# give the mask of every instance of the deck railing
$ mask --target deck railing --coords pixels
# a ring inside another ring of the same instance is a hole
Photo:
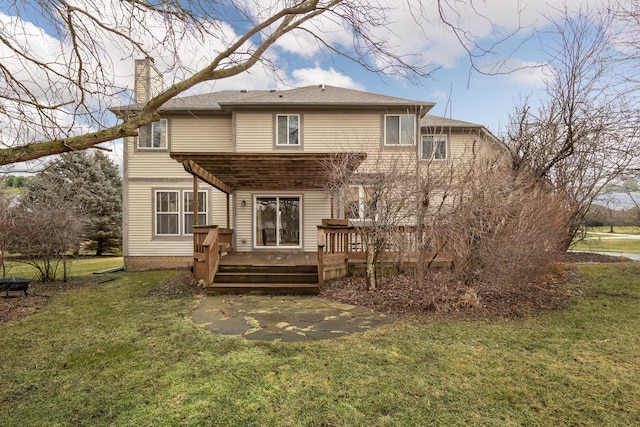
[[[318,230],[318,267],[319,281],[323,284],[324,266],[334,263],[347,263],[351,260],[362,260],[366,258],[366,245],[363,240],[370,236],[374,238],[378,236],[383,237],[385,241],[384,249],[385,258],[398,262],[414,260],[420,248],[421,235],[416,227],[406,226],[395,227],[385,231],[375,230],[369,227],[363,226],[358,227],[346,225],[319,225]]]
[[[206,284],[212,283],[219,265],[221,253],[225,252],[229,253],[233,252],[232,242],[233,230],[224,228],[220,228],[216,225],[209,225],[205,226],[194,226],[194,269],[193,273],[196,280],[204,280]]]

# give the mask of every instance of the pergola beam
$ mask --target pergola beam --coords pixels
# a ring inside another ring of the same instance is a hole
[[[185,164],[185,169],[191,173],[199,177],[204,181],[227,194],[231,194],[233,192],[233,188],[225,183],[192,160],[188,160],[188,169]]]

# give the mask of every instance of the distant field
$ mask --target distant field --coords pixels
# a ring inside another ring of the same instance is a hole
[[[21,190],[20,188],[4,188],[4,192],[7,194],[14,195],[20,194]]]
[[[610,226],[601,226],[599,227],[587,227],[586,229],[587,233],[593,232],[604,233],[613,234],[611,235],[620,234],[627,234],[640,235],[640,227],[624,226],[614,226],[614,233],[610,233]]]
[[[640,253],[640,228],[626,226],[614,227],[614,233],[610,233],[610,227],[605,226],[601,227],[588,227],[584,239],[577,242],[572,246],[572,249],[586,251],[611,252],[636,253]],[[625,237],[622,235],[632,235],[639,237],[636,239]]]

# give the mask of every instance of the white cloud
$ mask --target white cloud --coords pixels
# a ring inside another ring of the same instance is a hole
[[[339,72],[332,68],[328,69],[323,69],[317,66],[313,68],[304,68],[291,71],[292,78],[291,82],[292,86],[306,86],[324,84],[341,87],[359,90],[364,90],[364,86],[362,84],[358,83],[348,76]]]

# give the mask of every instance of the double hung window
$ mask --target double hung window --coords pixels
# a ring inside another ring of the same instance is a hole
[[[385,115],[385,137],[384,144],[388,146],[398,146],[415,145],[416,135],[416,115]]]
[[[168,127],[166,119],[160,119],[159,121],[150,123],[139,128],[139,135],[137,138],[137,147],[143,149],[167,149],[167,139],[168,141],[167,130]]]
[[[183,236],[193,234],[193,222],[194,208],[193,191],[189,190],[157,190],[154,192],[155,202],[155,228],[154,232],[156,236]],[[198,225],[204,225],[207,223],[208,213],[208,193],[205,191],[198,191]]]
[[[276,146],[300,146],[300,116],[295,114],[288,114],[286,115],[276,115]]]
[[[422,158],[426,160],[447,160],[447,140],[446,135],[422,135]]]
[[[172,190],[168,191],[155,191],[155,235],[172,236],[176,236],[180,235],[179,221],[180,215],[180,192],[176,190]]]

